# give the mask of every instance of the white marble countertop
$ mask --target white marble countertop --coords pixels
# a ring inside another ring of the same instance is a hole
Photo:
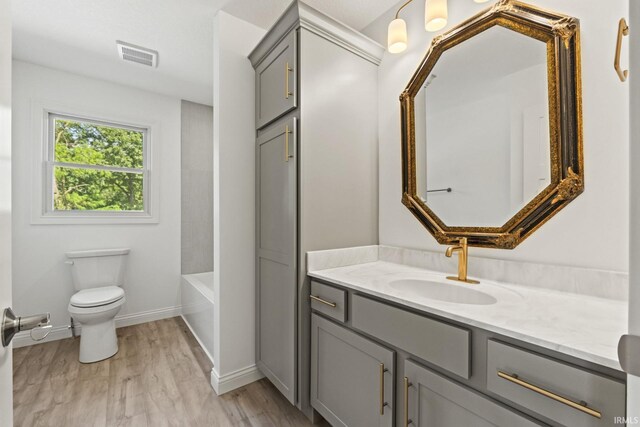
[[[546,289],[506,284],[482,279],[479,285],[460,284],[447,280],[444,273],[379,260],[334,268],[319,269],[307,272],[310,276],[422,311],[504,335],[614,369],[621,370],[617,354],[617,344],[620,336],[627,332],[627,303],[621,301]],[[389,283],[404,279],[422,279],[475,289],[495,297],[496,302],[488,305],[460,304],[409,295],[405,292],[395,288]]]

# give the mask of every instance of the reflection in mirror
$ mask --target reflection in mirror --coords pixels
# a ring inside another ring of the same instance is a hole
[[[545,43],[499,26],[493,26],[443,53],[415,98],[416,172],[417,194],[447,226],[500,227],[551,183],[550,158],[549,111],[547,76],[547,51]]]

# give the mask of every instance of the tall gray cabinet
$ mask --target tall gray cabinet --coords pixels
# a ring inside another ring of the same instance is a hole
[[[305,255],[307,251],[371,244],[378,242],[378,214],[377,67],[385,50],[381,46],[357,32],[299,1],[294,1],[249,56],[256,72],[256,210],[256,353],[257,365],[269,380],[292,402],[310,416],[309,394],[311,333],[309,291]]]

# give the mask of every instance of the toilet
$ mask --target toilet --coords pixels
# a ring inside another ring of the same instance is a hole
[[[81,328],[79,362],[84,363],[93,363],[109,358],[117,353],[118,346],[115,328],[115,317],[125,302],[125,293],[122,287],[124,276],[125,261],[130,249],[103,249],[97,250],[67,252],[66,256],[71,267],[73,284],[77,292],[71,297],[68,310],[75,324],[79,324]]]

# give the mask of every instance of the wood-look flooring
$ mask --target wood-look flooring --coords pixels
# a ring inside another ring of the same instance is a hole
[[[211,364],[181,318],[173,318],[154,322],[118,329],[119,351],[114,357],[101,362],[85,365],[78,362],[79,338],[55,341],[14,350],[14,426],[53,426],[57,427],[100,426],[311,426],[310,422],[265,379],[220,396],[216,395],[209,383]]]

